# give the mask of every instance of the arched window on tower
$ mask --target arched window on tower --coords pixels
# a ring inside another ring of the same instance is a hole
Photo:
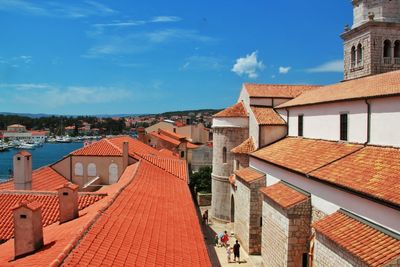
[[[396,40],[394,44],[394,63],[396,64],[400,64],[400,41],[398,40]]]
[[[222,154],[223,163],[227,163],[227,151],[226,147],[223,147],[223,156]]]
[[[361,44],[358,44],[357,49],[357,66],[362,66],[363,64],[363,48]]]
[[[391,44],[390,40],[386,40],[384,41],[383,50],[383,63],[386,64],[391,64],[391,59],[392,55],[391,50]]]
[[[356,64],[356,49],[354,45],[351,50],[351,68],[354,68]]]

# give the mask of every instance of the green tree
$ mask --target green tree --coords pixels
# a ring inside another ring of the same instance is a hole
[[[207,193],[211,193],[211,178],[212,168],[208,166],[206,167],[201,167],[198,172],[192,173],[190,176],[190,185],[192,188],[196,187],[196,191],[198,192]]]

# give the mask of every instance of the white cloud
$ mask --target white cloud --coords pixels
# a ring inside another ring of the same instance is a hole
[[[280,68],[279,66],[279,73],[282,74],[287,74],[291,69],[291,67],[290,66],[286,67],[281,66]]]
[[[177,22],[183,20],[179,17],[175,16],[155,16],[157,17],[153,17],[150,21],[155,23],[160,22]]]
[[[96,38],[97,44],[90,48],[82,57],[91,58],[95,58],[114,55],[123,55],[139,53],[153,49],[158,45],[165,43],[182,42],[193,41],[191,42],[210,43],[217,41],[214,38],[200,34],[196,31],[192,30],[174,29],[165,29],[151,32],[141,32],[122,35],[103,36],[99,36]]]
[[[238,58],[236,62],[231,70],[240,76],[245,75],[246,75],[250,78],[257,78],[258,76],[258,71],[259,71],[265,68],[262,62],[257,59],[257,51],[253,51],[250,55],[246,55],[246,57]]]
[[[107,103],[125,99],[131,96],[131,92],[125,89],[110,87],[96,87],[74,86],[60,87],[47,84],[38,84],[24,83],[22,84],[0,84],[0,88],[14,90],[12,100],[19,104],[26,104],[46,106],[54,108],[55,107],[79,104],[88,104]]]
[[[34,1],[18,0],[0,0],[0,10],[11,12],[27,14],[38,16],[60,17],[65,18],[79,18],[91,16],[103,16],[112,15],[118,12],[102,4],[95,1],[85,1],[82,3],[76,5],[64,4],[58,3],[54,1],[34,3],[31,3]]]
[[[180,69],[183,70],[189,70],[187,69],[196,70],[219,70],[224,67],[223,66],[223,65],[220,58],[209,56],[203,56],[195,55],[185,59],[185,63],[183,65]]]
[[[343,61],[344,60],[341,59],[337,60],[329,61],[320,65],[306,70],[308,72],[314,73],[333,72],[343,72]]]

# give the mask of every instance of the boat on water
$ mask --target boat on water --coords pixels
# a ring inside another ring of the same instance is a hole
[[[37,148],[36,147],[36,145],[34,144],[25,143],[21,143],[18,147],[20,149],[25,149],[29,150]]]
[[[72,141],[72,139],[68,136],[61,136],[63,137],[58,137],[56,138],[56,142],[61,143],[71,143]]]

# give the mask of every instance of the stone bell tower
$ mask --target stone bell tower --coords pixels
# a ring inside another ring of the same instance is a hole
[[[344,42],[344,79],[348,80],[400,69],[400,0],[352,0],[353,10],[353,23],[352,27],[347,26],[341,36]]]

